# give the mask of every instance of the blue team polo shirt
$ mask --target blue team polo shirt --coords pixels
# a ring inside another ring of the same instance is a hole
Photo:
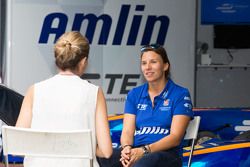
[[[125,105],[125,109],[124,114],[134,114],[136,117],[136,128],[134,136],[134,147],[153,143],[170,134],[170,129],[173,115],[186,115],[193,118],[192,104],[189,91],[187,89],[175,84],[170,78],[161,94],[155,97],[154,102],[154,107],[152,107],[152,103],[149,96],[148,91],[148,82],[142,85],[131,90],[128,94],[127,99]]]

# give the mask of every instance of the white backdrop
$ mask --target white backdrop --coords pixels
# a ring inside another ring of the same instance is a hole
[[[81,15],[86,16],[92,16],[110,18],[109,22],[98,21],[95,28],[91,29],[93,33],[92,37],[89,64],[86,73],[91,74],[95,74],[96,79],[87,78],[93,83],[102,86],[107,99],[109,114],[122,113],[126,93],[120,91],[128,90],[144,82],[140,73],[140,60],[139,58],[141,43],[144,36],[149,36],[151,33],[144,34],[148,20],[151,16],[169,18],[169,24],[166,35],[163,33],[159,35],[160,27],[167,22],[155,22],[150,43],[156,43],[158,35],[165,40],[162,44],[166,47],[171,63],[171,74],[173,79],[179,84],[188,88],[193,96],[194,92],[194,55],[195,21],[195,0],[133,0],[38,0],[7,0],[6,46],[4,83],[11,88],[23,94],[31,84],[45,79],[55,74],[56,70],[54,63],[53,50],[54,41],[57,36],[51,32],[46,38],[41,34],[44,30],[45,18],[53,15],[60,16],[64,18],[55,18],[49,28],[54,29],[57,34],[59,30],[70,31],[79,21],[76,17]],[[99,44],[99,38],[103,27],[107,27],[107,25],[111,25],[106,31],[107,37],[102,38],[108,40],[103,44]],[[85,35],[87,29],[91,26],[84,20],[80,26],[80,31]],[[135,33],[138,28],[138,34],[131,35],[131,39],[136,43],[128,45],[130,31]],[[113,44],[114,38],[118,39],[119,35],[122,42]],[[118,26],[121,29],[115,33]],[[124,86],[122,89],[122,82]]]

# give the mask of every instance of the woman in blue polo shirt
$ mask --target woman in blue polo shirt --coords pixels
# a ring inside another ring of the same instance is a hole
[[[131,90],[128,94],[125,106],[123,126],[121,141],[122,148],[120,160],[124,167],[174,167],[182,167],[181,145],[186,129],[190,120],[193,116],[191,98],[188,90],[176,84],[169,78],[170,64],[167,54],[164,48],[157,44],[153,44],[141,47],[141,70],[147,82],[144,84]]]

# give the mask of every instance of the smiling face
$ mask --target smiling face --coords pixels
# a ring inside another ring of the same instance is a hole
[[[168,63],[164,63],[160,55],[156,53],[153,51],[147,51],[143,53],[141,57],[141,69],[144,76],[147,81],[152,83],[155,82],[162,80],[166,80],[165,73],[165,71],[167,71],[169,67],[169,65]]]

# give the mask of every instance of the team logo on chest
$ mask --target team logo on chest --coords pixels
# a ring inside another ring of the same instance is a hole
[[[164,100],[163,105],[164,106],[168,106],[169,104],[169,99],[165,99],[167,100]]]
[[[163,102],[162,106],[159,108],[161,112],[162,111],[167,111],[171,109],[170,104],[170,99],[165,99]]]
[[[138,104],[137,107],[138,110],[146,110],[146,109],[148,105],[146,104]]]

